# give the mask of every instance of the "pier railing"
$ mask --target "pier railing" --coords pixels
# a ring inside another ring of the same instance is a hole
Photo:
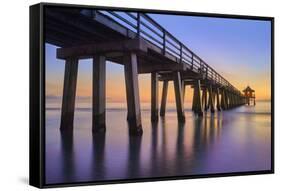
[[[184,64],[191,70],[197,73],[201,74],[207,79],[211,81],[224,87],[226,87],[239,94],[241,94],[239,90],[232,85],[201,58],[191,50],[187,47],[152,18],[146,14],[142,13],[129,12],[121,11],[99,11],[93,10],[92,15],[99,13],[104,15],[112,19],[119,24],[136,33],[138,36],[155,45],[161,49],[163,55],[167,54],[167,53],[176,57],[177,61]]]

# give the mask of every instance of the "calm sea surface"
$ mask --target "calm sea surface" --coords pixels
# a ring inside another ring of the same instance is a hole
[[[91,109],[88,101],[83,100],[77,101],[74,124],[74,131],[72,135],[62,135],[59,130],[60,120],[60,101],[55,99],[47,100],[46,121],[46,184],[109,180],[188,175],[199,174],[270,170],[271,165],[271,125],[270,102],[257,102],[257,106],[242,106],[234,109],[213,114],[207,113],[201,118],[197,118],[189,109],[185,110],[186,121],[184,125],[178,123],[174,104],[168,104],[166,118],[159,118],[159,122],[155,124],[150,123],[150,104],[142,103],[142,115],[143,135],[139,137],[129,136],[126,118],[126,105],[122,103],[107,103],[106,119],[107,127],[105,135],[92,135],[91,128]],[[191,108],[189,103],[185,103],[185,108]]]

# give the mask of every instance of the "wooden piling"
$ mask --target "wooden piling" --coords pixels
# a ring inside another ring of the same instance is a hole
[[[207,90],[208,97],[207,102],[207,107],[206,111],[210,108],[211,102],[210,96],[211,96],[209,91],[209,87]]]
[[[100,55],[94,55],[93,58],[93,81],[92,86],[93,84],[92,91],[92,96],[93,94],[92,101],[92,129],[93,133],[101,132],[105,132],[106,126],[106,114],[105,110],[106,96],[106,60],[104,56]]]
[[[217,102],[216,107],[217,105],[217,110],[220,111],[221,111],[221,105],[220,96],[220,92],[219,88],[216,88],[216,92]]]
[[[161,103],[160,112],[160,116],[165,116],[166,105],[167,99],[168,86],[168,82],[166,79],[164,82],[163,80],[163,85],[162,94]]]
[[[227,89],[225,92],[225,97],[226,109],[229,109],[229,97]]]
[[[152,72],[151,75],[151,121],[153,122],[157,122],[158,120],[158,102],[159,104],[158,99],[158,88],[159,90],[158,85],[159,87],[158,73],[156,72]]]
[[[202,89],[202,97],[201,95],[202,99],[201,97],[202,108],[204,108],[204,89]]]
[[[230,108],[229,99],[229,94],[227,90],[225,92],[225,97],[226,109],[229,109]]]
[[[231,92],[229,92],[229,107],[232,108],[233,108],[233,96]]]
[[[73,129],[74,114],[75,108],[75,101],[76,91],[77,81],[78,63],[78,59],[76,58],[67,58],[65,64],[64,84],[63,91],[63,98],[62,102],[61,119],[60,130],[63,131],[72,131]]]
[[[195,93],[195,89],[193,86],[193,93],[192,106],[192,111],[196,112],[195,111],[197,100],[197,98],[195,94],[197,93]]]
[[[201,97],[201,86],[200,81],[198,78],[196,81],[195,79],[194,90],[194,94],[193,99],[195,99],[195,113],[199,115],[197,116],[203,116],[202,106]]]
[[[137,57],[135,53],[129,52],[123,56],[124,67],[125,77],[126,89],[127,105],[128,115],[129,133],[132,135],[141,135],[143,131],[142,130],[141,117],[140,104],[139,91],[138,78],[138,74]]]
[[[176,103],[177,111],[178,121],[181,122],[185,122],[185,118],[183,105],[182,92],[182,84],[181,79],[180,72],[174,72],[174,88]]]
[[[225,90],[223,89],[221,89],[221,107],[224,111],[226,108],[225,95]]]
[[[183,80],[182,81],[182,98],[183,102],[182,100],[183,104],[183,108],[184,106],[185,97],[185,93],[186,87],[185,89],[186,86]]]
[[[212,85],[210,85],[209,88],[209,100],[211,113],[214,113],[215,109],[214,111],[214,102],[213,98],[214,98],[212,87]]]
[[[207,111],[208,109],[207,95],[207,90],[205,87],[203,90],[203,96],[201,96],[205,99],[204,100],[202,103],[204,106],[204,110]]]

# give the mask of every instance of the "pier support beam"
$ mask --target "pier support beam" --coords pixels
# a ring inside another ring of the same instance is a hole
[[[224,95],[225,105],[225,109],[229,109],[229,105],[228,94],[227,90],[224,90]]]
[[[105,110],[106,86],[106,60],[104,56],[100,55],[96,55],[94,56],[93,57],[93,84],[92,93],[93,97],[92,100],[92,129],[93,133],[104,132],[105,132],[106,126],[106,114]]]
[[[197,115],[198,113],[198,116],[203,116],[202,106],[201,97],[201,87],[200,80],[195,80],[194,89],[193,100],[195,105],[194,106],[194,110]]]
[[[226,107],[225,91],[223,88],[221,91],[221,108],[224,110],[228,109]]]
[[[67,58],[65,64],[64,84],[63,91],[62,109],[61,114],[61,119],[60,130],[63,131],[72,131],[73,129],[74,114],[75,106],[75,101],[76,91],[77,81],[78,63],[78,59],[76,58]]]
[[[214,98],[212,86],[210,84],[209,89],[209,101],[211,113],[214,113],[215,109],[214,111]]]
[[[233,95],[230,91],[229,96],[229,107],[232,108],[233,108]]]
[[[203,106],[205,111],[209,110],[208,109],[208,104],[207,100],[208,102],[207,97],[207,90],[205,87],[203,90],[202,101],[203,99],[202,103],[202,107]]]
[[[159,108],[158,103],[159,103],[158,100],[158,88],[159,84],[158,73],[156,72],[152,72],[151,75],[151,121],[153,122],[157,122],[158,120],[158,106]]]
[[[182,100],[183,104],[183,108],[184,107],[185,95],[185,88],[186,90],[185,86],[186,87],[184,82],[182,79],[182,98],[183,102]]]
[[[220,96],[220,92],[219,88],[216,88],[216,92],[217,102],[216,104],[218,112],[219,111],[221,111],[221,105]]]
[[[227,91],[226,94],[226,98],[227,108],[230,109],[231,107],[230,93]]]
[[[141,118],[140,103],[139,92],[138,77],[138,73],[137,68],[138,70],[137,61],[137,57],[135,53],[128,53],[123,57],[124,67],[125,76],[126,90],[127,104],[128,114],[127,118],[128,118],[129,129],[129,133],[132,135],[140,135],[143,133],[142,129]]]
[[[178,121],[183,122],[185,122],[185,118],[183,105],[182,92],[182,83],[181,79],[180,72],[174,72],[174,87],[176,103],[177,111]]]
[[[208,97],[206,102],[207,104],[205,111],[207,111],[210,107],[210,100],[209,95],[210,97],[208,90],[207,93]]]
[[[193,93],[192,106],[192,111],[196,112],[195,111],[196,105],[196,97],[194,96],[195,94],[195,89],[193,86]]]
[[[166,80],[164,81],[163,82],[162,96],[161,101],[160,116],[165,116],[166,104],[167,100],[168,86],[168,81]]]

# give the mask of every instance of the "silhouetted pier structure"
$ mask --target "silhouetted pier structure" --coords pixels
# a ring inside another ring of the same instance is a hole
[[[250,89],[250,86],[247,86],[243,91],[245,99],[245,103],[248,105],[250,105],[251,102],[253,102],[253,105],[256,105],[255,94],[255,89],[254,91],[251,87]]]
[[[150,17],[148,15],[141,13],[106,11],[102,11],[87,9],[79,9],[57,8],[47,8],[45,14],[45,38],[47,42],[62,47],[57,49],[57,58],[65,60],[65,69],[62,110],[61,119],[61,131],[72,131],[74,115],[78,64],[79,59],[89,58],[93,58],[93,132],[104,131],[106,126],[105,111],[105,77],[106,73],[105,66],[107,60],[123,65],[125,75],[129,130],[131,134],[142,134],[142,129],[140,103],[138,80],[138,74],[151,73],[151,119],[154,123],[158,120],[159,106],[159,82],[163,81],[163,88],[160,111],[160,116],[165,116],[166,101],[169,81],[174,82],[174,88],[178,120],[181,122],[185,122],[184,107],[184,95],[186,86],[190,86],[194,89],[192,109],[198,116],[202,116],[204,112],[209,110],[212,112],[226,110],[246,103],[242,93],[232,85],[201,58],[197,55]]]

